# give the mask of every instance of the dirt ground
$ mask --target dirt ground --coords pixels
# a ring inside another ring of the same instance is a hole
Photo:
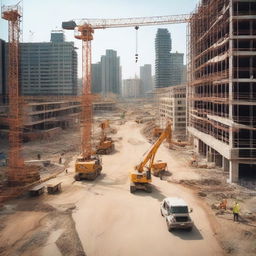
[[[200,255],[255,255],[256,251],[255,207],[256,197],[255,192],[238,186],[226,184],[226,178],[222,171],[217,169],[200,169],[192,167],[188,164],[192,154],[190,147],[184,148],[168,149],[165,144],[160,147],[156,158],[168,162],[169,174],[162,180],[153,176],[153,191],[150,195],[143,192],[129,193],[129,172],[142,158],[151,145],[142,133],[145,124],[138,124],[134,122],[136,115],[142,111],[128,110],[124,119],[120,119],[118,113],[112,116],[111,126],[118,132],[111,135],[115,142],[116,151],[110,155],[102,156],[103,164],[102,174],[93,182],[88,181],[74,182],[74,160],[79,151],[79,131],[67,131],[53,140],[46,142],[31,142],[25,145],[24,151],[26,159],[35,159],[38,153],[42,153],[42,158],[49,159],[53,162],[57,163],[60,156],[64,159],[68,173],[63,172],[57,178],[62,184],[62,192],[55,195],[44,194],[38,198],[32,198],[25,194],[19,198],[6,202],[0,211],[0,255],[86,255],[90,256],[101,255]],[[192,232],[176,231],[169,233],[159,210],[160,201],[167,196],[176,196],[184,198],[193,209],[191,216],[195,223],[195,227]],[[233,222],[230,209],[234,200],[238,200],[241,205],[241,220],[238,224]],[[224,198],[228,199],[228,210],[222,211],[217,209],[218,203]]]

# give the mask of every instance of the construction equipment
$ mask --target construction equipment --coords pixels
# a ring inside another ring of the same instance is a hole
[[[81,115],[82,135],[82,143],[81,156],[76,160],[75,167],[76,176],[75,174],[75,180],[85,179],[94,180],[100,173],[102,169],[101,160],[98,155],[94,155],[92,149],[91,139],[92,131],[92,106],[91,83],[91,41],[93,38],[94,31],[91,25],[86,24],[74,27],[74,29],[76,28],[75,38],[82,40],[82,67],[83,75],[82,92],[81,101],[82,111]]]
[[[168,123],[165,129],[146,155],[142,161],[139,165],[135,166],[135,170],[130,173],[130,192],[133,193],[138,189],[141,189],[147,191],[145,192],[150,192],[152,191],[151,184],[151,172],[155,173],[155,175],[160,173],[161,169],[164,165],[160,162],[154,163],[154,159],[158,149],[162,142],[166,139],[170,137],[171,133],[171,125],[172,124]]]
[[[162,134],[163,130],[163,129],[159,127],[155,127],[153,131],[153,135],[154,137],[158,137]]]
[[[108,120],[104,120],[106,121],[101,122],[100,126],[101,128],[101,137],[100,142],[96,149],[96,153],[99,154],[109,154],[114,151],[114,143],[112,139],[113,138],[107,137],[106,133],[106,129],[110,127],[109,125],[109,121]]]
[[[83,80],[82,109],[83,130],[82,141],[82,157],[77,160],[76,167],[76,179],[83,177],[91,177],[96,175],[96,170],[102,169],[100,162],[100,159],[92,155],[91,137],[92,117],[92,108],[91,85],[91,42],[93,39],[93,34],[95,29],[115,28],[122,27],[150,26],[155,25],[186,23],[190,21],[190,15],[184,14],[186,15],[174,15],[150,17],[134,18],[112,19],[87,19],[73,20],[65,22],[62,22],[62,28],[68,30],[75,30],[75,38],[82,40],[83,44],[83,63],[82,61],[83,69]],[[80,167],[84,165],[84,169]],[[86,172],[82,172],[82,170],[86,170]]]
[[[18,5],[8,6],[2,6],[2,18],[8,21],[8,68],[7,66],[8,74],[8,105],[9,111],[8,115],[9,133],[9,141],[8,164],[8,172],[7,170],[8,184],[11,186],[22,186],[40,179],[38,169],[32,166],[25,166],[22,151],[22,139],[23,125],[22,110],[23,112],[22,97],[20,96],[19,75],[19,42],[22,26],[20,26],[22,17],[22,9],[18,2]]]

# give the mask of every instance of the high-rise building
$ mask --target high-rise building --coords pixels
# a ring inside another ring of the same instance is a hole
[[[74,46],[74,42],[65,42],[63,31],[53,31],[51,34],[51,42],[29,43],[20,43],[20,75],[21,91],[23,95],[77,95],[77,53]]]
[[[170,69],[171,77],[170,85],[178,85],[182,84],[183,80],[183,72],[184,68],[183,61],[184,55],[185,54],[176,52],[177,53],[171,53],[171,65]]]
[[[142,95],[146,96],[145,95],[145,94],[153,89],[152,78],[151,65],[149,64],[145,64],[145,65],[140,67],[140,75],[141,85]]]
[[[102,56],[101,57],[101,80],[102,94],[105,96],[110,93],[116,94],[120,94],[121,86],[121,72],[120,61],[120,57],[117,56],[117,52],[113,50],[106,50],[106,55]]]
[[[102,74],[101,68],[101,64],[100,62],[93,64],[92,65],[92,89],[91,87],[92,93],[101,93],[102,91],[102,77],[101,72]]]
[[[161,88],[170,86],[171,80],[171,72],[170,74],[171,66],[171,60],[170,56],[171,46],[171,36],[168,30],[169,29],[158,29],[157,32],[155,40],[155,87],[157,88]]]
[[[256,179],[256,92],[255,19],[256,1],[204,0],[199,5],[190,22],[190,47],[188,68],[190,72],[188,91],[188,97],[189,117],[188,130],[194,144],[195,150],[217,166],[223,169],[229,177],[229,182],[237,182],[244,179],[249,180]]]

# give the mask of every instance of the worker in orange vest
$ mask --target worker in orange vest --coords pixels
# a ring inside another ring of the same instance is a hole
[[[233,207],[233,213],[234,221],[238,221],[240,209],[240,206],[237,201],[236,201]]]

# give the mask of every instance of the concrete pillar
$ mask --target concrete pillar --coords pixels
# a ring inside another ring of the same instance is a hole
[[[229,160],[224,157],[223,158],[223,162],[222,167],[223,165],[223,170],[224,172],[228,172],[229,170]]]
[[[229,177],[228,182],[230,183],[234,183],[238,182],[239,178],[239,170],[238,163],[235,161],[229,161]]]
[[[210,147],[206,147],[208,148],[207,151],[207,161],[209,162],[213,162],[214,161],[214,157],[212,152],[212,148]]]
[[[223,159],[221,158],[223,158],[221,154],[220,156],[220,154],[216,152],[215,158],[215,162],[216,166],[221,167],[222,167],[222,163]]]

